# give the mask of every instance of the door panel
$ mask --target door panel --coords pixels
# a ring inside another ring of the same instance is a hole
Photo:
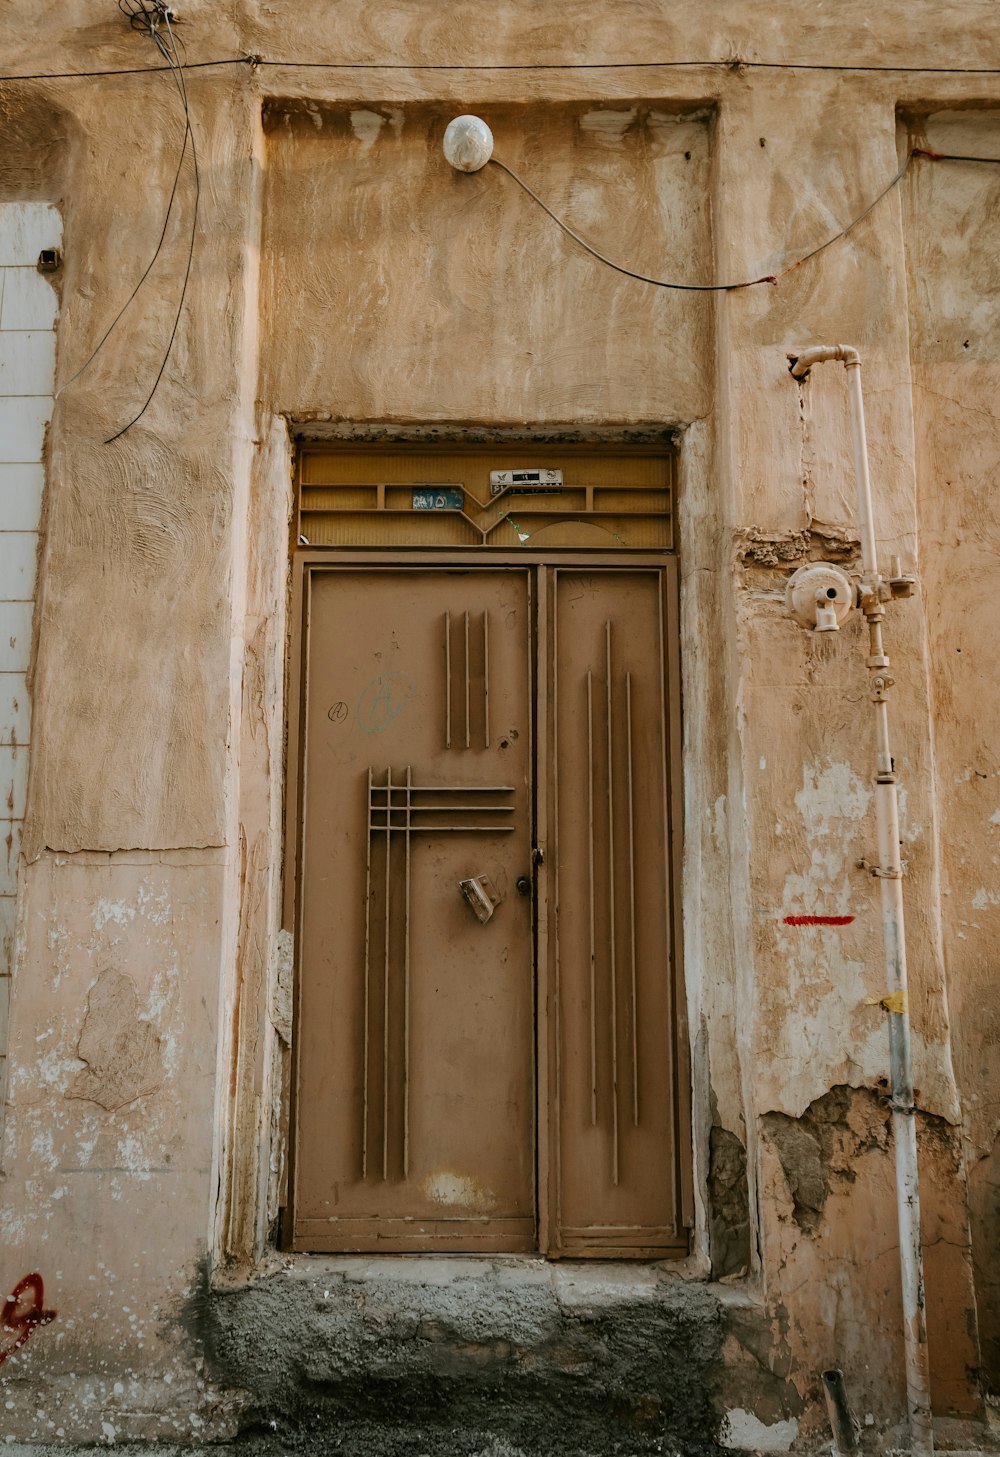
[[[678,1123],[668,810],[669,725],[666,686],[664,571],[556,570],[549,653],[552,666],[550,787],[555,835],[551,967],[556,1009],[551,1062],[555,1070],[552,1141],[556,1151],[554,1251],[577,1254],[658,1255],[687,1252],[687,1232],[680,1227],[677,1171]]]
[[[304,745],[301,923],[293,1248],[314,1250],[530,1249],[535,1247],[534,1129],[534,992],[530,898],[516,892],[517,880],[531,873],[531,609],[529,572],[521,570],[448,571],[371,569],[313,572],[308,603]],[[460,881],[479,883],[465,895]]]
[[[675,848],[669,802],[677,768],[676,629],[667,564],[651,562],[548,566],[536,558],[532,565],[318,565],[305,570],[299,809],[298,979],[292,1249],[317,1251],[543,1251],[553,1256],[662,1257],[686,1254],[690,1221],[689,1116],[673,912]]]

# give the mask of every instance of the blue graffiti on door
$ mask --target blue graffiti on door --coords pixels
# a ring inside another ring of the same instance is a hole
[[[404,672],[392,671],[378,676],[369,683],[359,696],[355,710],[355,719],[361,731],[371,734],[378,733],[388,728],[403,712],[415,694],[415,684]]]

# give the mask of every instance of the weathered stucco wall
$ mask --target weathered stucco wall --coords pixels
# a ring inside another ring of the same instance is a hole
[[[731,545],[737,579],[736,758],[743,768],[742,832],[750,871],[743,1001],[749,1044],[749,1101],[757,1116],[763,1276],[778,1352],[788,1355],[799,1391],[814,1390],[816,1362],[842,1366],[861,1404],[881,1405],[888,1389],[901,1395],[899,1347],[879,1358],[879,1381],[858,1327],[898,1328],[892,1169],[866,1150],[887,1116],[850,1088],[884,1089],[887,1065],[885,1022],[865,1002],[882,994],[881,918],[873,880],[856,862],[875,859],[871,788],[873,744],[860,623],[823,642],[794,627],[784,613],[783,591],[789,568],[811,557],[857,560],[845,382],[840,367],[826,365],[800,387],[788,379],[786,356],[811,343],[848,339],[862,349],[880,550],[914,559],[916,527],[904,264],[898,196],[891,195],[856,231],[781,282],[777,295],[738,295],[730,305],[729,343],[719,364],[728,370],[736,510]],[[773,137],[773,95],[758,83],[736,103],[743,146],[727,149],[725,230],[742,268],[761,257],[779,269],[796,251],[766,254],[775,236],[821,239],[878,193],[898,167],[895,115],[858,80],[813,81],[804,125]],[[922,1108],[940,1117],[943,1141],[958,1113],[948,1050],[944,977],[940,948],[928,687],[920,598],[893,610],[885,631],[898,685],[892,706],[894,750],[903,785],[908,927],[917,1084]],[[935,1394],[941,1405],[970,1410],[966,1371],[978,1360],[975,1338],[968,1335],[973,1298],[959,1149],[938,1159],[926,1137],[923,1182],[929,1225],[944,1219],[958,1251],[939,1243],[927,1251],[928,1302],[939,1335],[933,1355]],[[738,188],[735,169],[758,138],[757,186]],[[853,916],[844,928],[788,924],[786,916]],[[795,1205],[804,1186],[821,1217],[803,1218]],[[825,224],[810,215],[814,206],[840,196]],[[825,1196],[844,1168],[846,1198]],[[804,147],[817,166],[800,169]],[[787,212],[794,222],[779,232],[778,219]],[[822,143],[836,126],[838,148]]]
[[[500,423],[687,422],[708,410],[711,363],[710,305],[704,298],[638,286],[554,238],[551,223],[512,181],[492,168],[469,177],[441,164],[441,138],[454,107],[366,106],[327,110],[312,102],[292,108],[272,103],[264,114],[268,141],[264,257],[264,316],[300,322],[269,336],[263,387],[269,402],[300,417],[385,422],[408,420]],[[655,271],[668,255],[684,281],[705,281],[711,260],[708,215],[709,122],[637,101],[594,107],[578,105],[489,108],[497,153],[601,249],[623,251],[639,270]],[[667,374],[648,368],[663,338],[670,338],[671,364]]]
[[[239,911],[232,742],[243,654],[244,553],[250,426],[241,380],[256,375],[256,343],[245,344],[248,294],[256,314],[257,282],[247,270],[244,210],[232,199],[251,194],[258,111],[236,86],[216,88],[197,133],[202,171],[197,263],[169,369],[144,419],[117,444],[103,443],[140,408],[160,364],[176,306],[193,193],[189,157],[157,267],[87,371],[73,381],[151,258],[163,222],[182,133],[170,84],[156,77],[107,93],[86,82],[3,89],[0,197],[46,201],[62,212],[63,265],[53,279],[64,300],[57,343],[57,401],[45,448],[46,491],[33,657],[33,738],[14,968],[5,1136],[0,1164],[0,1235],[5,1291],[29,1271],[42,1275],[51,1326],[3,1367],[5,1432],[105,1441],[117,1435],[194,1435],[210,1418],[215,1400],[177,1318],[215,1234],[220,1114],[220,1010]],[[30,55],[33,69],[66,70],[88,18],[78,13],[72,43],[40,28],[38,12],[5,17],[5,61]]]
[[[857,562],[844,374],[831,364],[795,385],[785,356],[807,344],[845,339],[863,350],[880,549],[918,564],[922,589],[888,617],[897,762],[905,794],[903,828],[935,1396],[940,1412],[977,1412],[980,1329],[994,1381],[1000,1329],[995,1271],[998,1086],[990,998],[996,891],[991,594],[996,558],[989,489],[996,458],[994,172],[920,162],[857,229],[773,286],[707,297],[651,289],[589,260],[498,170],[460,178],[439,154],[444,123],[465,109],[487,116],[501,156],[596,246],[638,270],[693,283],[776,274],[864,210],[923,131],[896,116],[936,113],[925,134],[938,149],[1000,155],[994,114],[937,115],[972,99],[1000,106],[997,78],[712,68],[602,70],[597,61],[751,59],[976,67],[997,36],[993,7],[839,4],[798,13],[746,3],[612,6],[340,7],[189,4],[181,19],[190,61],[235,56],[391,64],[386,71],[235,67],[188,74],[202,182],[194,270],[172,358],[148,412],[119,442],[103,443],[142,403],[162,358],[178,294],[194,197],[189,164],[156,269],[88,370],[73,381],[156,248],[183,132],[168,76],[0,84],[0,197],[51,201],[65,219],[56,409],[47,444],[47,501],[35,662],[36,712],[11,1025],[12,1066],[0,1195],[4,1283],[37,1268],[57,1317],[2,1368],[10,1431],[27,1436],[175,1435],[230,1421],[230,1400],[206,1375],[206,1255],[252,1276],[280,1195],[288,942],[279,939],[289,431],[363,423],[586,428],[646,422],[679,430],[685,758],[685,961],[695,1064],[696,1270],[747,1281],[755,1293],[723,1343],[730,1383],[716,1398],[805,1444],[823,1428],[816,1373],[843,1364],[856,1407],[880,1430],[902,1411],[894,1198],[885,1091],[886,1044],[877,895],[857,860],[874,856],[871,731],[859,624],[821,643],[785,617],[787,573],[810,556]],[[153,64],[156,53],[102,0],[8,8],[3,46],[9,73]],[[585,70],[431,71],[415,65],[589,63]],[[789,926],[798,914],[852,915],[843,928]],[[230,1389],[252,1379],[224,1361],[214,1368]]]
[[[56,1309],[57,1321],[2,1370],[7,1429],[49,1439],[59,1431],[86,1442],[117,1435],[190,1435],[203,1420],[205,1400],[176,1318],[194,1282],[194,1262],[205,1253],[213,1194],[213,1108],[216,1096],[218,1025],[216,990],[225,866],[220,855],[146,854],[47,856],[29,870],[22,910],[22,951],[14,977],[9,1101],[0,1232],[7,1281],[33,1270],[43,1274],[47,1307]]]
[[[1000,1384],[1000,1145],[1000,1014],[996,1002],[996,951],[1000,919],[1000,794],[1000,686],[996,666],[994,610],[1000,539],[997,504],[1000,433],[997,416],[999,324],[998,263],[990,218],[996,216],[1000,186],[998,168],[968,163],[932,163],[915,170],[906,191],[909,305],[917,449],[921,564],[928,615],[928,648],[933,694],[938,827],[941,849],[943,954],[947,965],[952,1048],[962,1107],[984,1373],[994,1392]],[[1000,157],[1000,116],[991,113],[939,114],[911,126],[919,144],[942,153]]]
[[[172,361],[147,413],[120,441],[104,443],[139,411],[156,376],[170,333],[184,265],[193,201],[191,167],[187,167],[157,268],[85,373],[72,383],[153,254],[166,209],[181,135],[171,88],[134,80],[119,83],[111,107],[116,127],[107,129],[108,94],[82,85],[73,100],[77,124],[102,142],[72,151],[74,183],[65,196],[67,251],[64,287],[71,296],[60,333],[57,404],[49,443],[50,500],[42,624],[60,621],[37,665],[37,752],[34,760],[29,851],[54,850],[197,847],[225,844],[231,613],[238,604],[231,575],[234,447],[243,349],[245,266],[244,210],[232,208],[228,189],[250,190],[251,150],[245,99],[230,83],[214,88],[197,133],[202,159],[198,267],[193,270]],[[135,135],[150,140],[141,168],[135,166]],[[109,604],[95,633],[92,614],[95,600]],[[109,225],[103,203],[111,188],[118,201]]]

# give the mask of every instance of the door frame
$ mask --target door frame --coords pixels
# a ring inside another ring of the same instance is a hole
[[[542,855],[533,854],[532,941],[535,990],[536,1255],[551,1259],[602,1253],[598,1251],[559,1250],[551,1173],[559,1103],[552,1082],[552,1044],[559,1023],[552,1011],[548,945],[550,884],[544,861],[550,840],[547,686],[549,669],[547,633],[538,633],[538,621],[547,621],[554,573],[562,569],[601,572],[628,569],[655,569],[664,572],[664,668],[668,741],[666,849],[669,875],[676,1125],[674,1131],[678,1228],[691,1237],[695,1222],[694,1202],[691,1054],[683,971],[682,901],[683,787],[678,558],[661,550],[606,552],[554,549],[547,552],[497,549],[394,549],[297,548],[292,555],[287,687],[282,926],[292,933],[294,947],[291,1070],[285,1132],[288,1164],[287,1201],[282,1217],[279,1244],[290,1250],[294,1224],[299,997],[301,980],[302,858],[305,806],[303,763],[303,734],[308,688],[307,652],[311,577],[324,571],[494,570],[506,567],[534,570],[530,602],[533,650],[528,660],[534,756],[531,843]],[[686,1245],[674,1257],[689,1253]]]

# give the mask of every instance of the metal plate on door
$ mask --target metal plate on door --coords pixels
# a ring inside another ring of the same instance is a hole
[[[502,898],[489,876],[481,875],[460,880],[459,889],[480,922],[484,924],[490,920]]]

